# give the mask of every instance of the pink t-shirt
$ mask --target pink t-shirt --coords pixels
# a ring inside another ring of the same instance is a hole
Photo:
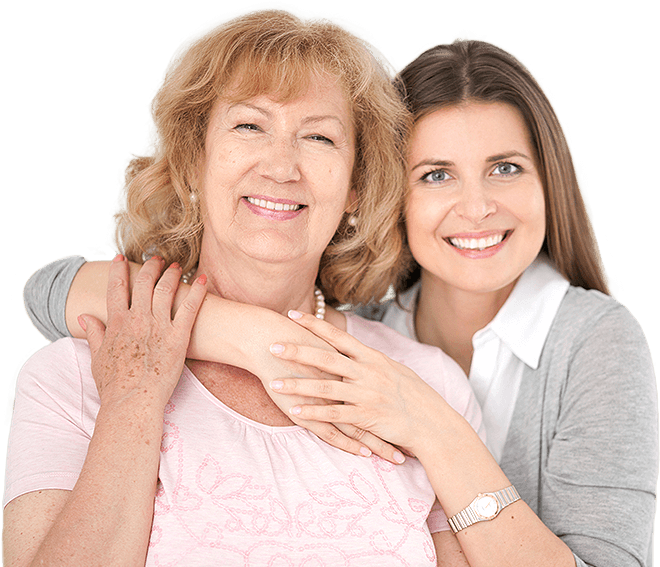
[[[398,467],[376,457],[366,458],[349,455],[326,444],[300,426],[274,427],[257,423],[233,411],[216,399],[186,367],[165,412],[158,487],[146,566],[267,565],[417,566],[437,564],[430,533],[448,529],[446,518],[420,463],[412,457]],[[62,339],[37,352],[25,365],[19,376],[9,444],[4,504],[29,491],[73,488],[81,470],[100,404],[90,368],[90,353],[86,340]],[[481,413],[461,369],[440,350],[407,339],[383,325],[348,314],[348,330],[351,335],[415,370],[479,431],[481,427]]]

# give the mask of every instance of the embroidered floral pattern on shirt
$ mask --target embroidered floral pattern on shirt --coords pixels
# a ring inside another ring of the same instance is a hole
[[[412,459],[405,466],[396,466],[377,457],[368,459],[346,455],[324,446],[318,451],[318,440],[303,430],[275,433],[250,426],[220,412],[213,417],[224,423],[207,428],[215,440],[198,443],[196,437],[206,434],[199,415],[191,419],[184,404],[178,405],[178,389],[166,410],[161,447],[161,470],[154,508],[154,518],[147,565],[163,567],[207,565],[210,557],[222,565],[304,567],[388,565],[413,566],[435,564],[435,551],[426,522],[435,497],[426,479],[415,467],[422,467]],[[209,446],[217,447],[217,453],[208,453]],[[226,447],[235,445],[235,454]]]

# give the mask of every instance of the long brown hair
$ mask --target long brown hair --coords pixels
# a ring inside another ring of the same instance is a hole
[[[544,189],[546,209],[546,233],[543,248],[556,267],[573,285],[609,293],[596,241],[579,188],[571,156],[562,129],[548,100],[535,80],[526,68],[510,54],[491,44],[479,41],[457,41],[451,44],[437,46],[426,51],[402,70],[397,79],[397,85],[415,121],[440,108],[467,102],[499,102],[509,104],[521,112],[528,127],[537,157],[539,170]],[[413,261],[413,269],[396,291],[406,290],[420,277],[420,267]]]

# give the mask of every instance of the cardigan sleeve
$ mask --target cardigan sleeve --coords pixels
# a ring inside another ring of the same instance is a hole
[[[32,322],[43,335],[51,341],[71,336],[66,324],[65,311],[67,296],[73,280],[81,266],[86,262],[82,256],[71,256],[51,263],[41,268],[30,277],[24,288],[24,301],[27,312]]]
[[[656,384],[648,345],[639,324],[625,308],[611,300],[610,306],[598,319],[582,326],[579,333],[573,333],[572,355],[565,366],[566,375],[557,398],[555,429],[544,433],[549,437],[547,458],[542,460],[541,482],[538,505],[540,518],[574,551],[577,566],[647,567],[652,537],[658,464],[658,414]]]

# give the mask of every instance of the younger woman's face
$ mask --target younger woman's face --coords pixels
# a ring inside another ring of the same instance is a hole
[[[408,177],[411,191],[407,205],[407,232],[412,253],[422,269],[422,278],[433,278],[441,286],[480,293],[510,290],[524,270],[530,265],[540,251],[545,235],[545,208],[543,187],[537,167],[536,157],[527,127],[520,112],[508,104],[475,102],[440,109],[420,119],[414,128],[408,162]]]

